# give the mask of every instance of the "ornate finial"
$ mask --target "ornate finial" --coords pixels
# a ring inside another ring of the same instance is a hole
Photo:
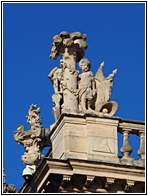
[[[52,50],[51,48],[50,58],[55,59],[56,59],[57,56],[63,56],[64,51],[65,53],[65,48],[68,48],[74,55],[74,53],[77,54],[76,57],[76,61],[78,61],[82,58],[84,54],[84,50],[88,49],[87,48],[87,43],[85,42],[86,38],[86,34],[83,34],[83,35],[79,32],[74,32],[70,34],[68,32],[64,31],[59,34],[60,35],[56,35],[53,37]],[[73,53],[72,51],[73,49]]]
[[[14,132],[14,138],[17,142],[18,144],[22,144],[24,147],[26,151],[22,157],[22,160],[25,164],[30,165],[37,165],[39,161],[40,161],[42,157],[41,153],[42,149],[46,146],[50,146],[49,131],[49,129],[45,129],[42,127],[41,118],[39,115],[40,111],[40,106],[38,109],[35,104],[32,104],[29,109],[28,111],[27,122],[29,122],[30,126],[30,130],[26,131],[24,131],[24,126],[18,124],[17,131]]]
[[[28,116],[25,117],[27,117],[27,121],[30,125],[30,127],[33,131],[34,130],[37,128],[41,128],[42,126],[41,120],[41,116],[39,116],[40,110],[40,106],[38,109],[35,104],[32,104],[29,109],[28,112]]]

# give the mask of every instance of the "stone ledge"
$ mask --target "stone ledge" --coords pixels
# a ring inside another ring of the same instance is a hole
[[[40,165],[39,165],[37,170],[33,176],[33,180],[29,183],[28,184],[24,183],[24,184],[19,191],[20,192],[36,193],[35,192],[41,193],[46,185],[50,175],[52,174],[57,175],[62,175],[64,181],[65,177],[64,176],[67,176],[66,180],[73,178],[73,176],[77,175],[81,175],[86,178],[86,176],[88,180],[96,178],[102,179],[106,178],[107,182],[111,184],[113,184],[122,180],[126,181],[127,185],[130,186],[137,186],[137,183],[144,183],[145,181],[145,174],[144,167],[139,166],[125,165],[120,164],[116,163],[109,163],[97,161],[82,160],[76,159],[70,159],[64,160],[52,159],[45,157]],[[110,192],[110,185],[107,190],[107,192]]]

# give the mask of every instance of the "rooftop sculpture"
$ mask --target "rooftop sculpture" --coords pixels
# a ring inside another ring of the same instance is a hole
[[[53,37],[53,40],[50,58],[54,59],[58,56],[62,56],[58,66],[54,67],[49,73],[48,76],[53,85],[54,93],[51,100],[54,102],[53,113],[56,122],[48,128],[43,128],[40,113],[40,108],[33,103],[28,110],[27,121],[31,128],[25,132],[23,125],[18,125],[17,129],[14,133],[14,138],[18,144],[22,144],[26,151],[22,157],[22,161],[27,165],[23,172],[23,176],[26,182],[22,187],[19,192],[38,192],[45,193],[65,191],[75,192],[95,192],[102,193],[99,191],[111,192],[115,191],[130,192],[131,186],[135,185],[135,190],[137,190],[137,183],[143,182],[144,176],[144,170],[139,169],[137,173],[135,167],[144,166],[145,156],[145,138],[144,123],[140,122],[136,122],[119,118],[112,118],[118,108],[118,104],[114,101],[110,101],[114,77],[118,69],[113,70],[106,78],[103,72],[104,62],[101,63],[95,75],[91,70],[91,62],[86,58],[84,58],[85,50],[87,49],[86,36],[78,32],[71,33],[65,32],[61,32],[60,34]],[[128,138],[130,134],[136,134],[140,136],[140,145],[138,150],[138,154],[142,160],[135,160],[130,157],[132,150]],[[14,185],[12,184],[7,185],[5,179],[4,173],[3,188],[5,193],[16,192]],[[123,155],[120,159],[118,153],[118,143],[117,132],[123,134],[123,144],[120,150]],[[41,153],[45,146],[51,147],[45,157]],[[80,181],[81,187],[76,185],[73,180],[77,180],[81,177]],[[127,172],[121,173],[121,166]],[[144,185],[139,184],[139,186],[143,189]],[[104,166],[103,173],[99,173]],[[31,178],[27,176],[29,171]],[[87,164],[90,169],[89,174]],[[92,168],[96,168],[94,173]],[[83,170],[83,175],[81,175],[81,170]],[[115,172],[116,168],[120,171]],[[108,168],[105,167],[108,162]],[[98,184],[101,178],[101,184]],[[133,170],[130,166],[134,166]],[[98,185],[96,189],[96,181]],[[129,190],[124,186],[129,187]],[[116,186],[117,184],[122,186]]]
[[[41,153],[42,149],[46,146],[50,146],[49,135],[49,129],[44,129],[42,126],[41,120],[41,116],[39,116],[40,110],[40,108],[37,108],[35,104],[32,104],[29,109],[28,112],[27,121],[30,125],[30,130],[26,131],[24,130],[24,126],[18,124],[17,131],[14,132],[14,138],[17,142],[18,144],[22,144],[26,150],[26,151],[22,157],[22,161],[27,165],[37,165],[41,159],[42,157]]]
[[[101,63],[99,68],[95,76],[90,69],[91,67],[91,62],[87,58],[83,58],[85,51],[87,48],[86,38],[86,34],[83,35],[79,32],[74,32],[70,34],[67,32],[61,32],[60,34],[53,37],[53,41],[50,56],[51,59],[56,59],[56,57],[60,55],[62,59],[60,61],[60,68],[56,67],[52,69],[48,75],[53,84],[53,86],[55,93],[51,96],[55,106],[53,109],[53,114],[55,118],[55,122],[58,119],[61,113],[89,113],[100,116],[108,116],[110,117],[114,115],[118,108],[118,104],[114,101],[110,102],[112,87],[113,78],[117,71],[117,69],[112,72],[108,77],[104,77],[102,69],[104,65],[104,62]],[[79,62],[79,66],[82,71],[80,75],[78,70],[76,70],[76,63]]]
[[[51,51],[50,58],[55,59],[59,54],[62,58],[59,63],[61,65],[52,69],[48,75],[53,85],[54,90],[54,94],[52,95],[52,99],[54,103],[53,113],[56,122],[62,113],[83,114],[91,114],[99,116],[108,116],[110,117],[114,115],[119,105],[115,101],[110,102],[111,93],[112,89],[112,84],[113,78],[117,70],[114,70],[108,77],[104,77],[103,70],[104,62],[101,63],[95,76],[91,70],[91,63],[88,59],[83,57],[87,48],[86,38],[86,34],[82,34],[79,32],[75,32],[70,34],[67,32],[61,32],[60,34],[53,37],[53,41]],[[18,143],[23,145],[26,151],[22,157],[22,161],[27,165],[37,165],[42,158],[41,152],[44,147],[52,145],[49,138],[50,132],[50,128],[43,128],[41,120],[40,111],[40,107],[37,108],[35,104],[32,104],[28,110],[27,121],[30,126],[30,130],[26,131],[24,130],[24,126],[18,125],[17,129],[14,133],[14,138]],[[76,63],[79,62],[79,66],[82,73],[80,73],[76,68]]]

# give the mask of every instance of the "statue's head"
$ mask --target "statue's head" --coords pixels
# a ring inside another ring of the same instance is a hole
[[[90,70],[91,64],[89,60],[85,58],[84,58],[80,60],[79,65],[79,66],[82,71],[82,72],[86,72]]]

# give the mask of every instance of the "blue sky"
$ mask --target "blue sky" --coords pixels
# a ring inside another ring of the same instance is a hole
[[[5,170],[6,178],[7,183],[14,183],[17,189],[23,184],[22,172],[25,167],[21,160],[21,156],[25,153],[23,146],[17,144],[13,138],[13,134],[16,129],[18,124],[24,125],[26,131],[29,127],[26,117],[30,105],[34,103],[41,108],[42,123],[44,127],[49,127],[54,121],[52,114],[52,110],[53,104],[51,98],[53,91],[52,84],[48,78],[48,74],[52,68],[59,65],[60,58],[53,60],[49,58],[53,36],[63,31],[67,31],[70,33],[77,31],[87,34],[87,38],[88,48],[85,53],[85,57],[91,61],[92,66],[91,70],[95,74],[101,62],[105,60],[104,75],[108,76],[116,67],[118,71],[114,78],[111,100],[118,102],[119,106],[116,116],[127,119],[140,120],[145,121],[145,3],[92,3],[48,3],[4,3],[3,6],[3,94],[3,166]],[[138,149],[136,142],[137,136],[130,139],[133,149]],[[133,157],[139,158],[134,150]],[[120,142],[119,146],[123,145]]]

